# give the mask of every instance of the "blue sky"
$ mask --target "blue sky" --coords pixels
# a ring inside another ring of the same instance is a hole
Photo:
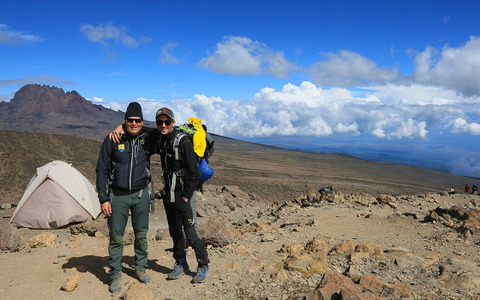
[[[144,109],[145,118],[153,120],[155,111],[165,105],[175,110],[177,122],[185,122],[192,116],[202,119],[211,132],[237,138],[310,151],[343,152],[365,158],[411,164],[468,176],[480,177],[480,1],[451,0],[379,1],[356,0],[352,1],[90,1],[40,1],[0,0],[0,101],[9,101],[17,90],[27,83],[40,83],[77,91],[87,99],[110,108],[124,110],[130,101],[139,101]]]

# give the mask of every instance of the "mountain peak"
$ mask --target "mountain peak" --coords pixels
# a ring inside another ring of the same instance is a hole
[[[0,129],[20,131],[33,131],[74,135],[93,138],[100,138],[110,131],[123,121],[124,114],[118,111],[114,111],[95,104],[87,100],[76,91],[74,90],[66,92],[61,88],[46,85],[34,84],[28,84],[19,89],[15,94],[13,99],[9,102],[4,102],[0,103]]]
[[[10,110],[15,116],[19,117],[27,115],[43,113],[53,112],[65,106],[67,97],[63,89],[46,85],[30,84],[22,87],[20,90],[16,92],[14,97],[10,102]]]

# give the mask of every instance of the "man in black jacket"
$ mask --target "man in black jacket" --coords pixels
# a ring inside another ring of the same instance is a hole
[[[155,152],[160,154],[162,162],[164,188],[162,192],[164,205],[169,226],[169,231],[173,241],[174,251],[173,255],[176,262],[173,271],[167,275],[169,279],[177,279],[188,271],[188,265],[186,261],[186,247],[182,227],[190,244],[194,249],[198,265],[196,274],[191,282],[196,283],[200,283],[205,281],[209,263],[208,254],[204,243],[195,228],[195,217],[191,206],[192,198],[199,185],[200,173],[191,140],[185,136],[179,140],[178,149],[178,153],[175,152],[174,142],[178,132],[175,126],[174,113],[169,109],[165,107],[158,110],[156,114],[156,118],[157,128],[161,135],[161,137],[155,148]]]
[[[140,282],[147,283],[152,279],[146,274],[148,255],[147,233],[149,222],[149,214],[150,200],[148,186],[150,179],[150,157],[154,144],[147,139],[146,133],[142,131],[143,117],[141,106],[136,102],[131,102],[128,107],[125,116],[124,128],[126,132],[119,143],[112,142],[108,137],[104,140],[99,156],[96,169],[96,184],[102,212],[108,219],[110,238],[108,250],[109,254],[108,263],[110,267],[109,273],[111,281],[109,287],[110,292],[115,293],[120,292],[122,285],[122,268],[121,261],[123,254],[124,234],[129,215],[131,212],[131,221],[135,236],[135,272]]]

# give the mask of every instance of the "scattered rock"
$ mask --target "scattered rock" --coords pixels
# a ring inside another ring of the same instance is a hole
[[[355,250],[356,246],[352,243],[348,242],[344,242],[334,246],[329,252],[328,255],[342,255],[349,256],[353,254]]]
[[[97,231],[97,225],[94,221],[90,219],[80,224],[74,225],[70,227],[70,233],[76,235],[83,233],[85,233],[90,236],[94,236]]]
[[[300,244],[296,243],[292,245],[283,244],[280,250],[278,251],[281,253],[285,253],[289,255],[290,256],[297,256],[303,253],[304,248],[305,247]]]
[[[271,231],[272,229],[270,226],[263,223],[256,222],[252,222],[252,224],[248,227],[244,229],[244,231],[249,232],[256,232],[267,231]]]
[[[10,224],[3,228],[0,232],[0,250],[4,251],[8,251],[15,252],[20,250],[21,246],[21,241],[19,233],[17,228],[11,224]]]
[[[71,292],[77,287],[80,282],[80,278],[77,272],[74,275],[70,276],[62,287],[61,289],[67,292]]]
[[[11,203],[3,203],[0,205],[0,209],[3,210],[9,210],[13,208],[11,207],[13,207]]]
[[[155,240],[159,241],[160,240],[166,240],[170,238],[170,235],[168,229],[158,229],[155,236]]]
[[[419,268],[425,265],[427,262],[426,260],[418,256],[408,253],[406,254],[401,256],[395,259],[395,264],[397,265],[401,268]]]
[[[334,271],[327,271],[323,276],[321,281],[315,290],[311,293],[306,296],[305,300],[330,299],[346,299],[342,294],[342,292],[349,295],[347,299],[372,299],[370,293],[364,294],[362,290],[362,286],[356,284],[348,277],[338,273]],[[352,295],[356,295],[357,298],[353,298]],[[363,298],[358,298],[358,296],[363,296]]]
[[[468,230],[471,234],[476,235],[480,235],[480,210],[476,208],[464,208],[452,205],[450,205],[445,202],[443,202],[441,206],[438,206],[435,210],[431,211],[426,221],[433,222],[439,222],[459,232],[464,232]]]
[[[408,284],[398,283],[393,285],[387,284],[375,276],[370,274],[366,274],[359,277],[358,281],[354,282],[351,278],[333,271],[327,271],[323,276],[321,281],[317,288],[311,293],[307,295],[305,299],[378,299],[415,299],[414,295],[409,288]]]
[[[271,277],[273,281],[280,282],[282,282],[288,279],[288,273],[283,269],[281,269],[273,273]]]
[[[381,194],[383,195],[379,195],[376,199],[379,203],[384,204],[388,204],[394,202],[395,202],[395,197],[389,195]]]
[[[307,274],[312,274],[321,273],[325,272],[328,268],[327,260],[325,256],[321,254],[303,254],[296,256],[290,256],[285,260],[284,265],[286,270],[299,272]]]
[[[307,199],[308,201],[313,203],[321,201],[320,200],[322,195],[319,193],[317,189],[309,189],[307,192]]]
[[[330,245],[334,242],[333,239],[332,239],[321,234],[319,234],[313,238],[313,240],[307,242],[306,247],[305,245],[305,250],[309,252],[327,252],[329,248],[330,250]]]
[[[147,287],[147,285],[139,283],[132,283],[128,288],[125,293],[123,299],[126,300],[152,300],[156,299],[156,297],[155,292]]]
[[[32,248],[36,248],[48,246],[50,247],[55,245],[56,241],[57,235],[51,232],[45,232],[45,233],[38,235],[28,239],[26,242],[27,245]]]
[[[363,252],[368,254],[371,256],[383,257],[383,248],[381,245],[373,243],[366,243],[364,244],[360,244],[356,246],[355,251],[358,252]]]
[[[239,244],[232,252],[236,254],[245,255],[250,255],[251,253],[251,251],[246,248],[243,244]]]
[[[480,293],[480,279],[479,277],[474,275],[475,274],[461,274],[458,276],[454,276],[446,282],[446,287],[450,290],[458,290],[471,292],[476,293]]]

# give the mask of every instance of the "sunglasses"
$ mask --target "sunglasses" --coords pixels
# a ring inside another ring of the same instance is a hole
[[[156,120],[156,124],[160,126],[163,124],[167,125],[165,126],[170,126],[172,124],[172,120]]]
[[[138,119],[128,118],[125,120],[129,123],[131,123],[136,122],[137,124],[143,122],[143,121],[142,119]]]

